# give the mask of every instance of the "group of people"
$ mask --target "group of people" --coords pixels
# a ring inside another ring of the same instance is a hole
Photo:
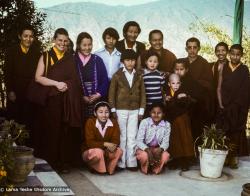
[[[177,59],[175,55],[167,49],[163,48],[163,33],[159,30],[152,30],[149,34],[150,48],[146,50],[145,45],[136,39],[142,30],[136,21],[128,21],[123,28],[123,39],[119,41],[119,35],[116,29],[110,27],[104,30],[102,37],[104,42],[104,47],[92,53],[93,40],[90,34],[86,32],[82,32],[77,36],[75,52],[71,44],[67,30],[60,28],[55,31],[53,39],[53,46],[49,51],[41,52],[35,43],[35,34],[31,26],[24,26],[19,33],[20,43],[7,50],[4,71],[7,99],[8,117],[26,125],[30,132],[30,138],[27,144],[35,149],[35,155],[44,159],[55,169],[59,171],[67,172],[70,165],[81,164],[81,158],[92,172],[113,174],[117,170],[122,170],[126,168],[132,171],[136,171],[139,163],[142,172],[146,174],[151,173],[159,174],[167,162],[170,169],[180,168],[184,171],[188,170],[194,159],[194,141],[202,132],[204,126],[215,122],[217,127],[223,129],[236,147],[228,156],[228,163],[231,168],[237,168],[237,157],[248,155],[246,134],[245,130],[250,99],[250,92],[249,69],[240,61],[244,51],[240,44],[234,44],[229,49],[227,44],[223,42],[218,43],[215,48],[216,62],[210,63],[198,54],[200,49],[200,42],[196,37],[189,38],[186,42],[187,57]]]

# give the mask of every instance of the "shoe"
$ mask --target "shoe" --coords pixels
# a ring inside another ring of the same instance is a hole
[[[128,170],[134,172],[138,171],[138,168],[136,167],[127,167]]]
[[[186,164],[185,166],[181,166],[181,170],[184,171],[189,171],[189,168]]]
[[[172,159],[174,160],[169,161],[166,166],[171,170],[175,170],[178,169],[179,166],[178,163],[177,159]]]
[[[70,169],[69,165],[65,164],[60,168],[59,172],[63,174],[67,174],[70,173]]]
[[[181,158],[179,164],[180,162],[180,166],[182,171],[188,171],[189,169],[189,165],[190,167],[188,159],[186,157],[182,157],[184,158]]]
[[[234,169],[238,169],[238,158],[236,157],[230,157],[229,162],[229,168]]]
[[[126,168],[116,167],[116,171],[121,172],[119,171],[124,171],[125,169]]]

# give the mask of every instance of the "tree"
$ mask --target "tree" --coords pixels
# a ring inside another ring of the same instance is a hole
[[[5,50],[15,43],[19,43],[18,36],[18,32],[21,27],[28,24],[34,28],[34,32],[39,41],[39,42],[45,39],[43,36],[45,29],[44,25],[46,16],[46,14],[40,11],[34,6],[34,2],[30,0],[1,0],[0,7],[0,17],[1,21],[0,26],[0,107],[5,107],[5,88],[3,82],[3,74],[4,56]]]
[[[214,54],[214,47],[212,43],[218,44],[217,43],[222,41],[226,43],[230,46],[232,45],[232,37],[222,28],[212,23],[203,21],[196,17],[196,22],[190,24],[189,29],[193,32],[199,32],[203,34],[207,39],[208,41],[205,43],[201,45],[201,49],[200,51],[201,55],[204,55],[210,61],[215,61],[216,59],[215,55]],[[243,30],[242,45],[244,49],[244,55],[242,59],[242,60],[250,69],[250,33],[248,33],[246,27],[243,27]]]

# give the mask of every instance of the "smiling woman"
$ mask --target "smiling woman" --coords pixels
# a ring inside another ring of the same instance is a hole
[[[52,167],[54,169],[65,172],[68,170],[70,160],[69,155],[73,152],[68,152],[72,146],[71,135],[68,130],[68,127],[80,127],[80,88],[77,82],[77,78],[73,56],[67,51],[68,39],[68,33],[64,28],[58,28],[55,32],[53,39],[54,45],[48,52],[44,52],[39,61],[36,72],[35,77],[36,82],[40,84],[40,88],[38,94],[43,97],[44,101],[43,106],[38,108],[35,124],[36,135],[35,136],[35,155],[46,160]]]

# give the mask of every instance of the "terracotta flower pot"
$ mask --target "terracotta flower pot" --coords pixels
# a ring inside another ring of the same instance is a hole
[[[33,149],[25,146],[15,146],[14,149],[14,166],[12,170],[8,172],[8,179],[13,182],[16,183],[24,182],[26,179],[28,175],[32,170],[34,167],[35,163],[35,159],[33,155]]]

